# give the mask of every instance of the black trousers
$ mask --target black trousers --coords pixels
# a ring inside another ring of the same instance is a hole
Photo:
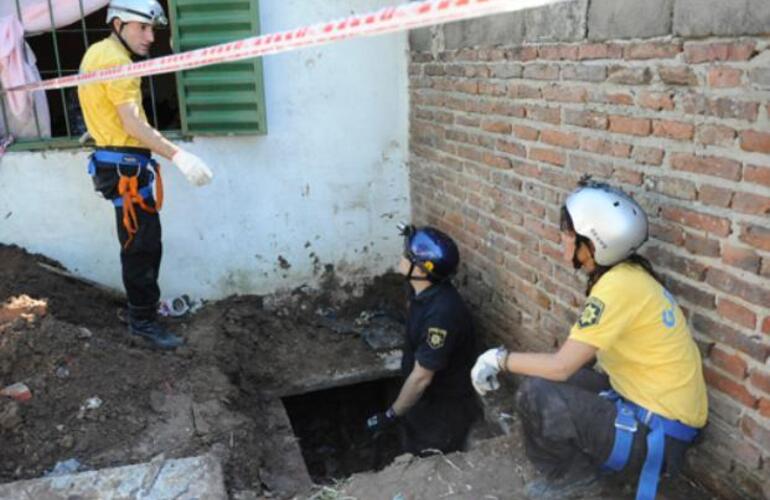
[[[136,212],[138,219],[138,229],[131,244],[125,249],[128,234],[123,224],[123,209],[115,206],[115,211],[118,239],[121,248],[120,255],[123,281],[128,300],[129,318],[137,320],[152,320],[156,317],[160,291],[158,284],[158,278],[162,255],[161,226],[159,215],[149,213],[136,206]],[[119,180],[118,172],[114,165],[97,163],[97,169],[93,179],[95,190],[109,200],[118,196],[117,188]],[[139,188],[147,186],[151,179],[150,173],[145,169],[139,176]],[[136,175],[136,167],[121,167],[123,175]],[[146,204],[155,207],[154,199],[148,199]]]
[[[614,442],[615,432],[614,423],[617,411],[614,403],[599,396],[598,392],[609,389],[610,385],[607,376],[584,367],[564,383],[554,382],[534,377],[526,377],[518,389],[516,400],[522,423],[527,456],[541,472],[558,476],[582,461],[600,467],[610,455]],[[640,423],[634,439],[628,462],[622,473],[636,480],[647,453],[646,437],[650,428]],[[682,466],[685,452],[689,444],[666,436],[665,466],[664,471],[670,475],[675,475]]]
[[[467,396],[445,396],[423,397],[405,414],[402,420],[402,439],[404,451],[417,455],[426,455],[439,450],[444,453],[463,450],[471,425],[482,414],[478,400],[474,394]]]

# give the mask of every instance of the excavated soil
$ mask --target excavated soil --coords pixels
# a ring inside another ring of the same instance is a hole
[[[61,267],[57,263],[18,248],[0,245],[0,388],[19,382],[28,385],[32,397],[24,402],[0,396],[0,483],[39,477],[67,459],[77,459],[81,470],[145,462],[162,453],[168,458],[214,453],[224,465],[228,492],[233,499],[283,498],[344,499],[522,498],[522,486],[534,473],[524,457],[509,386],[486,402],[487,422],[509,434],[496,437],[490,426],[475,428],[468,453],[418,459],[402,455],[389,466],[395,446],[370,443],[361,433],[364,415],[381,409],[394,392],[392,384],[380,398],[374,397],[373,380],[394,376],[398,369],[384,361],[403,320],[403,279],[393,275],[381,276],[359,293],[337,286],[332,272],[320,293],[301,288],[279,297],[237,296],[206,305],[193,315],[169,321],[169,327],[186,338],[186,346],[170,354],[134,342],[118,319],[122,301],[113,294],[40,266]],[[661,498],[710,498],[683,480],[667,485]],[[634,498],[630,483],[605,485],[597,498]],[[340,483],[328,480],[343,470],[348,474],[368,468],[384,470],[356,474]],[[342,394],[331,388],[355,383],[370,384]],[[314,415],[326,412],[326,422],[315,421]]]

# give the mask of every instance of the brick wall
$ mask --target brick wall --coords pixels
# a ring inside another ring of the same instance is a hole
[[[585,279],[560,260],[558,220],[561,203],[583,173],[606,179],[634,195],[650,216],[652,237],[644,249],[684,308],[704,357],[704,371],[709,386],[711,410],[706,442],[690,454],[690,473],[723,496],[758,498],[770,495],[770,197],[770,39],[758,35],[699,38],[672,35],[650,38],[598,40],[591,36],[592,14],[584,1],[583,17],[571,15],[583,28],[558,44],[527,40],[526,32],[516,44],[505,44],[506,33],[490,33],[489,21],[413,33],[410,72],[411,185],[414,220],[443,228],[457,239],[464,259],[462,281],[489,344],[501,342],[525,349],[553,349],[565,338],[584,298]]]

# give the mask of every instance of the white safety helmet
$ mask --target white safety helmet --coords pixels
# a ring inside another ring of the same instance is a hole
[[[565,202],[565,208],[569,215],[575,232],[591,241],[594,247],[594,259],[600,266],[611,266],[622,261],[634,253],[648,238],[648,221],[644,210],[629,196],[621,191],[606,184],[589,181],[568,196]]]
[[[111,24],[113,19],[118,18],[125,22],[138,22],[150,24],[157,26],[165,26],[169,24],[164,10],[160,3],[156,0],[111,0],[108,7],[106,23]]]

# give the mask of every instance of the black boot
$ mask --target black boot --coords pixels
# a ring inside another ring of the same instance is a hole
[[[148,341],[153,343],[155,347],[165,350],[173,350],[185,343],[182,338],[171,333],[162,326],[157,321],[147,319],[143,320],[133,319],[129,323],[129,330],[131,334],[141,337]]]

